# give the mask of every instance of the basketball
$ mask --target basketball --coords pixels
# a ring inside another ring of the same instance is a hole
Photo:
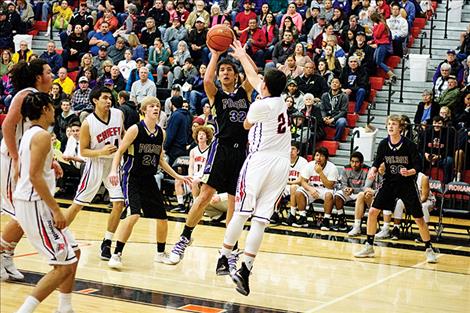
[[[224,25],[220,24],[212,27],[207,34],[207,38],[206,42],[209,47],[217,51],[225,51],[229,48],[233,41],[233,33],[231,29]]]

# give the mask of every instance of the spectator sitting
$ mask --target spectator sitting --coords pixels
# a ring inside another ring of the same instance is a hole
[[[321,99],[321,109],[324,123],[328,126],[336,128],[336,132],[334,138],[335,141],[340,141],[342,137],[344,130],[347,125],[347,121],[346,119],[348,108],[348,96],[342,92],[340,80],[338,78],[334,78],[331,83],[331,87],[329,92],[324,93]]]
[[[294,98],[295,102],[294,106],[298,111],[302,110],[305,106],[304,104],[303,93],[298,89],[298,85],[296,80],[292,79],[287,82],[286,91],[281,95],[284,99],[288,96],[292,96]]]
[[[455,50],[452,50],[452,49],[447,51],[446,60],[440,63],[436,69],[435,73],[433,77],[433,82],[436,82],[441,73],[442,76],[441,70],[442,66],[442,65],[446,64],[450,65],[450,70],[449,75],[453,75],[456,77],[458,84],[461,84],[463,80],[464,71],[464,67],[463,66],[458,59],[457,59]]]
[[[12,60],[12,55],[10,51],[8,50],[3,50],[2,54],[2,58],[0,62],[0,77],[1,77],[9,73],[11,69],[14,64]]]
[[[113,88],[116,92],[121,92],[119,91],[125,90],[126,84],[126,83],[121,73],[120,72],[119,68],[117,65],[113,65],[111,68],[111,72],[110,79],[112,79],[114,83]]]
[[[262,31],[263,31],[265,36],[266,36],[267,41],[265,53],[265,59],[270,59],[272,58],[272,54],[274,47],[277,43],[279,40],[279,30],[276,24],[275,19],[273,13],[268,13],[266,17],[266,24],[262,26]]]
[[[203,105],[203,111],[201,115],[198,117],[204,119],[205,125],[210,124],[214,124],[215,122],[215,117],[212,113],[212,109],[210,103],[208,102]]]
[[[17,10],[20,14],[21,22],[24,26],[22,26],[22,28],[25,32],[25,33],[31,29],[34,23],[34,12],[31,3],[30,3],[25,0],[17,0]]]
[[[202,113],[202,107],[206,101],[208,101],[205,91],[204,86],[204,76],[206,72],[206,65],[200,64],[199,71],[198,75],[190,76],[187,80],[182,89],[185,94],[185,98],[189,100],[190,114],[194,115]]]
[[[146,96],[156,97],[156,87],[154,82],[149,79],[149,70],[145,66],[139,67],[139,80],[135,81],[132,85],[130,95],[130,100],[136,103],[140,103]]]
[[[107,25],[107,31],[111,32],[111,34],[116,30],[117,30],[119,23],[118,19],[114,15],[112,11],[108,9],[104,9],[103,12],[103,16],[97,20],[95,25],[94,26],[94,31],[97,32],[103,32],[102,24],[106,23]],[[91,33],[92,37],[93,35],[90,31],[89,36]]]
[[[146,28],[142,29],[140,40],[142,46],[146,49],[147,49],[152,45],[153,45],[155,39],[157,38],[161,38],[161,34],[160,30],[156,27],[155,21],[153,17],[148,17],[145,21]]]
[[[355,108],[355,112],[359,113],[362,107],[362,105],[370,89],[368,76],[364,69],[360,66],[358,58],[353,55],[349,57],[348,64],[343,70],[340,77],[340,82],[343,87],[342,91],[348,96],[349,100],[356,101]]]
[[[439,115],[439,111],[440,107],[439,104],[434,101],[433,102],[432,93],[430,90],[424,89],[422,96],[423,101],[419,102],[417,109],[414,119],[414,123],[423,125],[424,128],[428,125],[432,125],[432,120],[434,117]]]
[[[294,54],[295,60],[296,65],[302,68],[308,63],[312,63],[312,59],[307,55],[306,54],[305,49],[302,43],[297,43],[295,46],[295,50]]]
[[[386,21],[391,33],[392,38],[393,50],[393,54],[400,57],[403,57],[403,45],[405,41],[408,37],[408,24],[405,18],[402,17],[400,13],[400,5],[396,2],[392,4],[392,15]]]
[[[181,22],[179,18],[180,17],[175,17],[172,22],[172,26],[166,29],[165,34],[163,38],[164,44],[165,42],[165,47],[170,49],[172,53],[176,52],[177,51],[179,42],[184,42],[186,41],[188,36],[188,32],[186,28],[182,26]]]
[[[192,58],[188,57],[185,61],[182,67],[178,66],[174,67],[174,83],[183,84],[188,81],[191,77],[195,77],[198,75],[198,71],[196,67],[193,65],[193,61]],[[186,43],[181,43],[182,46]]]
[[[124,118],[124,122],[123,122],[125,130],[126,130],[131,126],[139,122],[140,119],[139,116],[138,110],[134,102],[131,102],[130,99],[129,93],[125,91],[120,91],[118,94],[118,105],[119,103],[118,109],[119,109],[123,112]]]
[[[64,93],[70,96],[74,90],[75,88],[75,84],[71,78],[67,76],[67,69],[63,67],[61,67],[58,71],[58,78],[57,78],[53,81],[57,83],[62,87]]]
[[[126,49],[124,53],[124,59],[120,61],[119,60],[118,67],[125,81],[127,81],[129,78],[131,71],[136,68],[136,63],[137,62],[132,59],[132,52],[130,49]]]
[[[142,58],[144,59],[146,55],[146,51],[144,47],[141,45],[138,36],[134,33],[132,33],[128,35],[127,39],[130,50],[131,48],[132,54],[132,58],[135,59]]]
[[[351,7],[351,14],[356,15],[354,16],[359,16],[359,13],[363,10],[363,6],[361,1],[359,0],[352,0]]]
[[[166,29],[170,24],[170,16],[168,11],[164,8],[162,0],[155,0],[154,5],[148,12],[148,16],[152,17],[154,19],[156,27],[158,28],[163,37]]]
[[[12,28],[12,33],[13,35],[26,33],[26,27],[23,22],[22,24],[20,13],[16,10],[16,6],[14,2],[10,2],[7,6],[7,19]]]
[[[179,17],[182,24],[185,24],[189,16],[190,12],[186,9],[185,4],[185,0],[179,0],[177,1],[176,12],[177,16]]]
[[[69,124],[74,121],[78,121],[79,119],[75,113],[71,109],[71,103],[69,99],[64,99],[61,101],[61,105],[62,113],[55,118],[54,131],[55,135],[56,133],[57,138],[62,144],[63,149],[65,149],[67,140],[66,129]]]
[[[82,111],[86,111],[89,113],[93,112],[93,106],[90,101],[89,98],[91,91],[89,87],[89,83],[88,79],[84,76],[79,78],[78,83],[79,88],[73,93],[71,101],[71,105],[75,113],[80,116]],[[81,118],[82,121],[85,118]]]
[[[81,165],[86,161],[80,154],[80,139],[79,141],[81,124],[77,121],[72,121],[67,127],[71,129],[71,134],[68,138],[62,157],[66,163],[58,161],[64,173],[63,178],[58,181],[57,184],[61,189],[60,191],[68,195],[73,195],[77,188],[81,176],[80,171]],[[70,178],[75,178],[73,186],[65,186],[65,179],[70,180]]]
[[[305,108],[301,110],[302,114],[308,119],[305,121],[310,121],[311,125],[310,129],[312,138],[311,138],[313,143],[313,136],[315,136],[316,142],[318,142],[324,139],[326,135],[324,129],[324,125],[320,105],[320,100],[315,103],[315,99],[313,95],[309,93],[304,95],[304,100]]]
[[[241,11],[236,15],[235,20],[234,27],[233,29],[237,35],[241,35],[243,31],[247,28],[248,28],[249,20],[253,18],[257,20],[257,16],[256,14],[252,9],[252,5],[251,0],[243,0],[243,11]]]
[[[136,61],[136,68],[132,69],[129,75],[126,86],[126,91],[130,92],[131,90],[132,85],[135,81],[139,80],[139,71],[141,67],[145,67],[145,63],[144,59],[140,58],[139,57]],[[153,82],[154,80],[153,75],[148,75],[148,79],[149,79]]]
[[[286,31],[290,31],[292,33],[294,41],[297,42],[299,38],[299,34],[295,24],[293,22],[291,17],[289,16],[287,16],[282,23],[279,29],[279,39],[282,40],[284,32]]]
[[[28,48],[28,43],[24,40],[20,42],[20,49],[16,52],[13,54],[12,59],[13,63],[16,64],[20,61],[22,60],[26,62],[30,62],[30,58],[33,53],[33,51]]]
[[[406,16],[408,24],[408,29],[411,29],[412,26],[415,18],[416,16],[416,10],[414,2],[409,0],[401,0],[400,4],[402,8],[406,11]]]
[[[137,20],[137,8],[135,4],[131,3],[130,2],[127,6],[127,16],[124,22],[121,27],[116,30],[113,35],[114,37],[118,37],[120,36],[124,38],[128,38],[126,37],[131,33],[135,31],[136,24]]]
[[[115,39],[112,34],[110,30],[109,23],[105,22],[103,22],[100,27],[100,31],[94,33],[89,42],[91,54],[95,56],[97,55],[99,50],[101,50],[103,46],[106,48],[114,44],[115,43]]]
[[[7,19],[7,12],[4,10],[0,9],[0,49],[11,49],[13,46],[14,48],[13,41],[12,31],[13,32],[12,26],[8,20]]]
[[[287,113],[290,120],[292,121],[292,118],[295,113],[299,112],[295,107],[295,101],[294,97],[290,96],[287,96],[284,100],[287,106]]]
[[[122,60],[124,59],[124,54],[126,50],[125,39],[122,37],[117,37],[115,44],[110,46],[106,49],[107,53],[107,57],[111,59],[113,63],[113,64],[117,64]]]
[[[388,3],[384,0],[377,0],[376,3],[376,8],[377,12],[383,16],[386,20],[390,18],[391,14],[391,9]],[[398,7],[399,9],[399,4]]]
[[[53,27],[61,32],[67,29],[70,21],[73,15],[73,12],[68,3],[67,0],[63,0],[60,2],[54,2],[52,10],[53,14],[53,18],[48,22],[50,23],[52,22]],[[51,27],[48,25],[46,35],[44,36],[49,37],[50,35],[50,31]]]
[[[85,76],[85,72],[86,70],[90,70],[93,74],[93,79],[96,79],[97,75],[97,71],[95,67],[94,69],[93,62],[93,56],[89,53],[85,53],[82,57],[80,63],[78,75],[78,77]],[[92,83],[90,81],[90,77],[86,77],[88,78],[90,83]],[[91,87],[92,89],[91,84],[90,84],[90,89]]]
[[[169,158],[169,164],[173,164],[177,157],[187,155],[186,149],[186,145],[189,141],[189,131],[190,127],[191,119],[190,115],[188,111],[182,108],[183,102],[183,97],[173,97],[171,100],[173,111],[168,121],[167,129],[167,134],[166,139],[164,143],[164,149],[167,154]]]
[[[102,86],[105,79],[110,79],[111,77],[111,69],[113,65],[112,61],[110,60],[106,60],[101,63],[101,76],[98,77],[97,82]]]
[[[452,112],[455,112],[457,104],[459,101],[461,96],[459,86],[458,88],[456,77],[453,75],[449,75],[448,80],[448,87],[440,96],[437,101],[441,107],[447,106]]]
[[[315,71],[315,66],[313,62],[307,62],[303,69],[303,73],[295,79],[298,85],[299,90],[304,93],[310,93],[314,95],[315,101],[319,101],[321,97],[324,93],[328,91],[328,87],[325,80],[319,75]]]
[[[205,9],[204,11],[204,5],[205,7],[204,1],[200,0],[194,1],[195,5],[194,10],[190,13],[185,23],[185,27],[189,32],[193,27],[194,26],[196,21],[200,18],[201,19],[203,24],[204,24],[205,29],[209,27],[210,15]]]
[[[283,35],[283,39],[275,45],[273,50],[272,61],[266,64],[266,68],[272,67],[270,68],[276,67],[278,68],[284,64],[288,56],[293,54],[295,51],[295,44],[292,32],[285,30]]]
[[[240,34],[240,40],[241,44],[245,46],[248,54],[254,61],[257,66],[263,69],[265,64],[264,57],[265,53],[264,50],[266,47],[267,42],[266,37],[262,30],[258,27],[256,18],[251,18],[248,23],[248,28]]]
[[[170,96],[165,100],[164,105],[162,108],[162,110],[168,117],[171,113],[171,98],[175,96],[182,96],[181,87],[179,84],[173,84],[172,88],[171,89]]]
[[[338,46],[337,37],[338,36],[332,35],[328,36],[326,41],[327,45],[325,48],[329,46],[332,47],[334,56],[338,61],[341,67],[344,67],[346,63],[346,54],[343,49],[339,44]]]
[[[109,68],[107,72],[109,73],[110,69],[110,68],[113,64],[113,63],[112,59],[108,56],[107,51],[107,47],[103,45],[104,46],[101,46],[97,55],[93,57],[92,61],[93,65],[93,66],[97,71],[97,76],[99,77],[103,76],[104,73],[105,75],[105,63]]]
[[[441,107],[439,111],[439,116],[443,118],[445,128],[446,127],[452,126],[452,114],[453,114],[449,108],[450,107],[443,106],[445,107]]]
[[[276,19],[277,24],[280,24],[282,18],[285,13],[287,12],[288,0],[268,0],[267,2]]]
[[[355,55],[360,62],[361,66],[365,69],[368,74],[368,76],[372,76],[376,71],[377,66],[374,60],[374,51],[376,50],[366,43],[366,36],[365,32],[361,31],[356,34],[356,43],[349,52],[349,55]]]
[[[303,74],[303,69],[302,67],[297,65],[295,59],[295,55],[291,55],[287,57],[285,64],[278,68],[287,76],[288,79],[294,79]]]
[[[469,24],[466,31],[461,33],[460,36],[460,47],[459,56],[458,54],[459,59],[464,59],[470,56],[470,24]]]
[[[358,19],[357,15],[350,15],[349,18],[349,23],[346,23],[343,28],[342,35],[343,42],[345,42],[348,31],[352,31],[356,36],[359,32],[364,32],[364,27],[363,27],[358,23]]]
[[[322,77],[325,81],[327,85],[327,88],[325,88],[325,91],[327,91],[331,84],[331,80],[334,78],[334,74],[329,70],[327,61],[323,58],[318,61],[318,75]]]
[[[162,86],[163,79],[165,74],[168,74],[167,80],[168,88],[171,88],[173,81],[173,73],[170,72],[170,68],[171,64],[169,60],[170,53],[166,47],[165,49],[163,42],[160,38],[155,38],[154,46],[150,47],[149,52],[149,65],[153,67],[157,74],[157,78],[156,82],[157,86]]]
[[[87,3],[83,2],[81,2],[77,11],[73,16],[71,19],[69,23],[68,30],[70,33],[74,29],[76,25],[80,25],[82,28],[83,33],[86,34],[91,30],[93,30],[93,26],[94,22],[92,15],[90,14],[88,10]],[[62,41],[62,36],[61,39]]]
[[[204,22],[205,22],[203,17],[197,18],[193,28],[189,31],[188,40],[191,55],[196,64],[208,64],[209,58],[208,60],[209,51],[206,45],[206,39],[208,30],[206,28]]]
[[[224,24],[223,23],[225,19],[225,14],[224,16],[221,12],[221,9],[218,3],[214,3],[211,7],[209,27],[220,24]]]
[[[306,49],[311,50],[317,47],[315,46],[314,48],[314,44],[318,37],[323,34],[324,29],[326,25],[326,18],[325,14],[321,13],[320,13],[317,18],[317,23],[315,23],[309,32],[307,36],[307,42],[308,44]]]
[[[340,8],[334,8],[333,11],[333,16],[330,23],[334,26],[333,27],[335,35],[341,36],[343,30],[346,23],[344,16],[343,10]],[[343,38],[341,42],[344,42]]]
[[[56,52],[56,47],[54,41],[49,41],[47,45],[47,50],[41,54],[40,58],[46,61],[49,65],[54,76],[57,76],[58,70],[62,67],[63,61],[62,56]]]
[[[450,73],[451,67],[452,66],[447,63],[443,63],[440,67],[440,76],[434,81],[433,88],[434,97],[435,99],[439,99],[439,98],[444,91],[448,89],[448,80]]]
[[[68,67],[68,62],[72,60],[73,61],[80,61],[83,56],[89,51],[89,40],[83,32],[83,28],[80,24],[76,24],[73,28],[73,32],[68,37],[65,45],[63,45],[64,49],[62,53],[63,64]]]
[[[68,98],[68,97],[63,91],[61,86],[57,82],[52,84],[51,89],[49,93],[51,99],[54,107],[55,109],[55,117],[56,117],[62,113],[61,104],[62,100]]]

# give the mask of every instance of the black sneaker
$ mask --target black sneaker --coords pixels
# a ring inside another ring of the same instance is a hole
[[[218,260],[216,269],[216,273],[218,276],[229,275],[230,271],[229,270],[228,258],[226,256],[222,255],[221,255]]]
[[[304,228],[308,227],[308,222],[306,216],[300,216],[298,220],[291,225],[295,227],[300,227]]]
[[[185,209],[184,205],[178,204],[177,206],[170,210],[170,212],[175,213],[186,213],[186,209]]]
[[[321,228],[319,228],[323,231],[329,231],[330,229],[330,219],[328,218],[323,218],[322,225],[321,223]]]
[[[244,262],[243,262],[239,270],[238,269],[232,277],[233,282],[236,284],[236,290],[243,295],[246,296],[250,293],[249,284],[249,278],[250,272],[246,266]]]
[[[101,245],[101,251],[100,258],[107,261],[110,260],[111,256],[111,241],[109,240],[103,240],[102,244]]]
[[[283,225],[292,226],[296,221],[296,217],[293,215],[289,213],[289,214],[286,220],[282,222]]]
[[[278,212],[274,212],[270,219],[270,223],[274,225],[282,224],[281,223],[281,218],[279,213]]]
[[[344,215],[340,215],[338,218],[338,220],[337,224],[330,228],[333,230],[336,231],[347,231],[348,229],[348,228],[345,216]]]
[[[400,238],[400,231],[399,227],[396,227],[394,226],[391,233],[391,239],[394,240],[399,240]]]

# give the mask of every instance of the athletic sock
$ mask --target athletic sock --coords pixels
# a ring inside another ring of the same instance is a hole
[[[360,227],[361,221],[361,219],[355,219],[354,222],[354,227]]]
[[[296,215],[297,207],[291,207],[290,209],[290,213],[293,217],[294,216]]]
[[[183,236],[189,240],[191,239],[191,236],[194,229],[194,227],[190,227],[186,225],[185,224],[184,229],[182,233],[182,237]]]
[[[431,248],[433,248],[432,245],[431,241],[429,239],[428,241],[424,241],[425,247],[426,249]]]
[[[166,250],[165,249],[166,242],[160,243],[162,242],[157,242],[157,251],[158,253],[162,253]]]
[[[250,271],[251,271],[253,266],[254,260],[255,258],[250,256],[244,255],[244,257],[243,261],[248,269]]]
[[[324,217],[326,219],[330,219],[331,218],[331,214],[326,214],[325,212]]]
[[[339,216],[344,215],[344,209],[341,209],[337,210],[337,215]]]
[[[115,249],[114,254],[122,253],[120,254],[122,254],[123,249],[125,245],[125,243],[120,241],[118,241],[117,240]]]
[[[71,300],[72,296],[72,293],[59,293],[59,304],[58,311],[61,312],[71,312],[72,310],[72,304]]]
[[[177,202],[179,205],[183,205],[184,203],[184,196],[180,195],[177,195],[176,198],[177,198]]]
[[[306,215],[306,210],[301,210],[303,211],[299,211],[299,215],[305,217]]]
[[[231,254],[233,250],[233,249],[226,248],[225,246],[222,246],[221,251],[221,255],[222,255],[228,258]]]
[[[22,306],[21,306],[17,312],[18,313],[32,313],[40,303],[36,298],[32,296],[28,296],[25,300]]]
[[[107,240],[112,241],[114,234],[114,233],[107,231],[106,231],[104,236],[104,240]]]
[[[372,247],[374,243],[374,235],[367,235],[367,241]]]

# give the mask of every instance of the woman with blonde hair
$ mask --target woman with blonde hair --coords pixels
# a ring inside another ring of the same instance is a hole
[[[220,6],[216,3],[214,3],[211,7],[210,17],[209,22],[209,27],[220,24],[223,24],[225,17],[221,12]]]
[[[82,57],[80,62],[79,71],[77,77],[80,77],[85,76],[85,72],[86,70],[90,70],[93,74],[95,79],[97,76],[97,69],[93,67],[93,58],[91,54],[92,53],[85,53]]]
[[[130,33],[128,36],[127,40],[132,52],[132,57],[135,61],[139,58],[145,59],[145,49],[141,44],[138,37],[135,33]]]

